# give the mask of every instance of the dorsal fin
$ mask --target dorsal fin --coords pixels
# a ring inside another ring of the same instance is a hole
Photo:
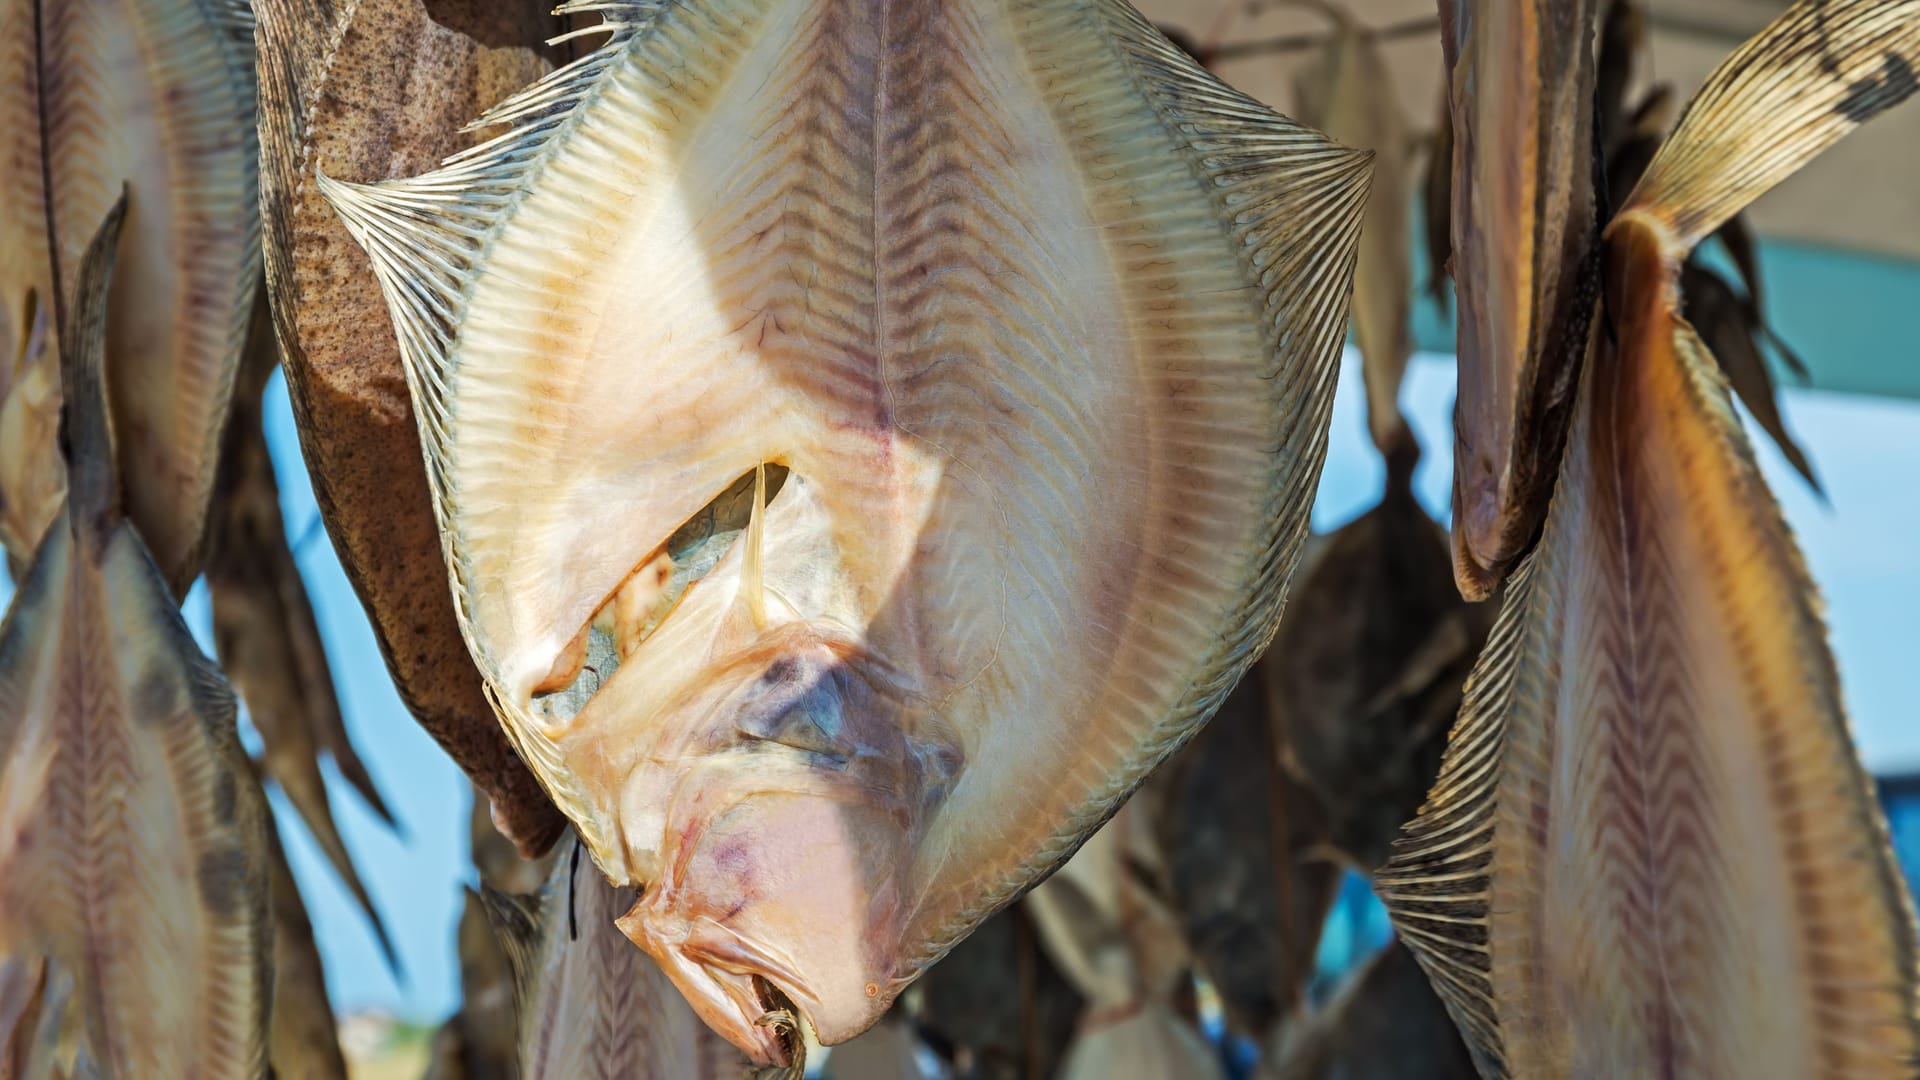
[[[1874,116],[1911,96],[1920,86],[1920,0],[1802,0],[1718,65],[1689,103],[1677,127],[1658,152],[1623,207],[1623,214],[1642,210],[1666,224],[1683,254],[1762,194]]]
[[[610,39],[592,53],[562,67],[486,112],[471,128],[508,124],[510,130],[448,159],[443,169],[418,177],[365,185],[340,182],[316,171],[317,186],[340,215],[349,232],[366,249],[389,304],[419,422],[437,512],[448,493],[445,472],[449,428],[447,367],[456,314],[494,226],[519,198],[546,161],[548,148],[567,134],[578,105],[596,91],[609,68],[661,4],[655,0],[583,0],[558,7],[557,15],[599,13]]]
[[[66,324],[59,329],[64,402],[62,416],[62,446],[68,464],[69,516],[79,534],[101,537],[121,514],[121,501],[104,372],[107,332],[108,294],[128,199],[124,189],[102,223],[83,255],[68,308]]]

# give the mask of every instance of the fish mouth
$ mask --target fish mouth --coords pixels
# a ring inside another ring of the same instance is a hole
[[[800,1003],[818,1004],[800,988],[801,982],[791,966],[729,928],[707,918],[700,918],[677,944],[658,932],[653,914],[638,907],[618,921],[620,928],[658,963],[704,1022],[760,1065],[798,1067],[805,1054],[800,1025],[812,1022]]]

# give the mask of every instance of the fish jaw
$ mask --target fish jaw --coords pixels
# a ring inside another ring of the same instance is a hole
[[[645,892],[618,924],[631,940],[656,960],[710,1026],[764,1064],[784,1061],[783,1043],[765,1021],[784,998],[829,1046],[870,1028],[905,983],[892,977],[915,848],[955,771],[956,750],[934,748],[906,732],[933,729],[876,669],[883,665],[817,628],[788,623],[697,678],[693,698],[664,710],[661,721],[619,726],[657,736],[624,778],[619,815],[628,874]]]
[[[772,987],[807,1022],[823,1045],[839,1044],[865,1031],[884,1014],[901,987],[886,975],[901,921],[897,875],[908,862],[910,829],[887,808],[816,793],[773,792],[748,797],[693,824],[674,871],[652,887],[618,923],[625,934],[659,963],[706,1023],[761,1063],[786,1063],[786,1050],[767,1017],[783,1006],[762,987]]]

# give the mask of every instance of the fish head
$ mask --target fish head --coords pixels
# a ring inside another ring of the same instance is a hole
[[[955,756],[912,734],[928,725],[879,664],[845,637],[790,623],[708,672],[676,721],[702,731],[674,771],[637,767],[627,790],[629,805],[658,801],[663,783],[673,786],[651,860],[650,883],[619,927],[663,968],[706,1022],[757,1059],[779,1063],[786,1055],[771,1019],[784,1009],[803,1017],[823,1044],[839,1043],[866,1030],[885,1012],[906,980],[894,978],[918,840],[954,769]]]

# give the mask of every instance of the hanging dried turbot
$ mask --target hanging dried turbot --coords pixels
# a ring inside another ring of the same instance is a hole
[[[605,19],[602,47],[484,117],[506,131],[431,175],[369,186],[318,180],[374,261],[398,327],[462,624],[505,728],[615,884],[646,886],[623,924],[717,1028],[762,1060],[783,1052],[760,1018],[787,1000],[830,1046],[860,1033],[952,943],[1064,859],[1217,704],[1272,631],[1318,474],[1369,162],[1208,77],[1119,0],[592,1],[560,10]]]
[[[382,819],[392,822],[364,766],[349,743],[315,616],[285,531],[278,486],[265,432],[263,395],[276,361],[271,328],[262,298],[238,384],[226,438],[206,572],[217,658],[247,707],[247,714],[263,744],[261,760],[267,778],[278,784],[366,916],[390,966],[397,964],[396,954],[335,823],[321,767],[321,753],[330,753],[341,772]]]
[[[123,510],[104,382],[108,285],[125,202],[115,204],[80,263],[63,331],[64,442],[70,456],[65,510],[48,529],[0,630],[0,959],[31,964],[44,957],[73,975],[74,1041],[62,1040],[61,1055],[78,1052],[110,1077],[256,1077],[265,1073],[270,936],[265,804],[238,740],[232,694],[180,619],[171,591]]]
[[[1458,310],[1458,396],[1455,419],[1453,554],[1458,588],[1469,599],[1485,599],[1533,541],[1545,512],[1598,288],[1593,41],[1598,0],[1441,0],[1442,38],[1450,80],[1453,146],[1451,267]]]
[[[1287,769],[1287,782],[1304,786],[1318,802],[1327,847],[1363,873],[1383,864],[1402,825],[1417,810],[1438,769],[1446,734],[1461,703],[1462,688],[1491,626],[1493,611],[1460,599],[1451,577],[1445,531],[1420,507],[1411,485],[1419,447],[1410,438],[1388,461],[1385,491],[1378,505],[1321,540],[1302,565],[1287,614],[1257,669],[1274,735]]]
[[[502,828],[530,856],[549,848],[563,820],[508,744],[488,704],[454,617],[400,356],[371,267],[314,187],[317,168],[343,179],[370,181],[424,170],[479,139],[462,125],[554,67],[542,42],[563,29],[542,0],[256,0],[261,80],[260,148],[267,279],[291,399],[319,511],[349,579],[368,613],[399,694],[415,717],[484,791]]]
[[[1681,268],[1679,283],[1681,310],[1719,364],[1737,397],[1789,462],[1817,493],[1821,487],[1810,460],[1786,427],[1767,354],[1770,346],[1787,368],[1804,380],[1808,373],[1800,359],[1768,326],[1762,304],[1761,279],[1756,240],[1741,214],[1728,218],[1712,235],[1720,241],[1740,277],[1740,289],[1693,251]],[[1645,22],[1638,0],[1612,0],[1602,24],[1599,62],[1602,79],[1596,105],[1606,147],[1607,188],[1614,198],[1622,198],[1634,187],[1666,137],[1666,128],[1671,119],[1672,86],[1657,83],[1630,109],[1623,93],[1637,53],[1645,50]]]
[[[1144,790],[1155,797],[1154,833],[1166,864],[1165,897],[1198,968],[1219,993],[1226,1029],[1249,1039],[1260,1039],[1299,1002],[1311,977],[1320,933],[1340,887],[1342,867],[1327,854],[1332,845],[1326,814],[1313,790],[1283,773],[1284,734],[1270,718],[1267,673],[1275,659],[1271,648],[1231,693],[1207,726],[1155,773]],[[1284,636],[1304,597],[1297,587],[1278,636]],[[1310,542],[1301,573],[1317,559]]]
[[[565,844],[541,895],[514,896],[482,888],[513,975],[519,1022],[519,1075],[525,1080],[736,1080],[747,1075],[748,1067],[740,1052],[703,1023],[658,966],[628,942],[614,922],[636,901],[634,890],[610,885],[575,848],[577,842]]]
[[[1851,743],[1813,584],[1755,463],[1713,359],[1676,310],[1675,273],[1690,249],[1740,208],[1872,115],[1913,93],[1920,56],[1920,2],[1803,2],[1789,10],[1714,71],[1606,233],[1608,334],[1595,336],[1544,536],[1510,581],[1499,623],[1479,665],[1432,796],[1380,880],[1401,937],[1413,946],[1489,1076],[1912,1077],[1920,1055],[1914,918],[1872,786]]]
[[[18,572],[58,510],[64,468],[55,436],[60,394],[47,233],[50,223],[61,239],[57,262],[70,294],[84,242],[129,182],[132,193],[108,331],[107,364],[127,513],[177,596],[197,576],[229,398],[259,271],[252,24],[245,0],[0,0],[0,317],[0,456],[0,541]]]
[[[1403,116],[1389,70],[1371,31],[1355,22],[1344,6],[1318,0],[1291,0],[1323,13],[1335,25],[1322,54],[1300,76],[1300,119],[1324,130],[1329,137],[1375,155],[1373,178],[1355,270],[1352,304],[1354,337],[1362,357],[1369,429],[1376,446],[1384,453],[1412,441],[1395,398],[1413,348],[1409,321],[1414,289],[1411,244],[1410,154],[1415,147]]]

